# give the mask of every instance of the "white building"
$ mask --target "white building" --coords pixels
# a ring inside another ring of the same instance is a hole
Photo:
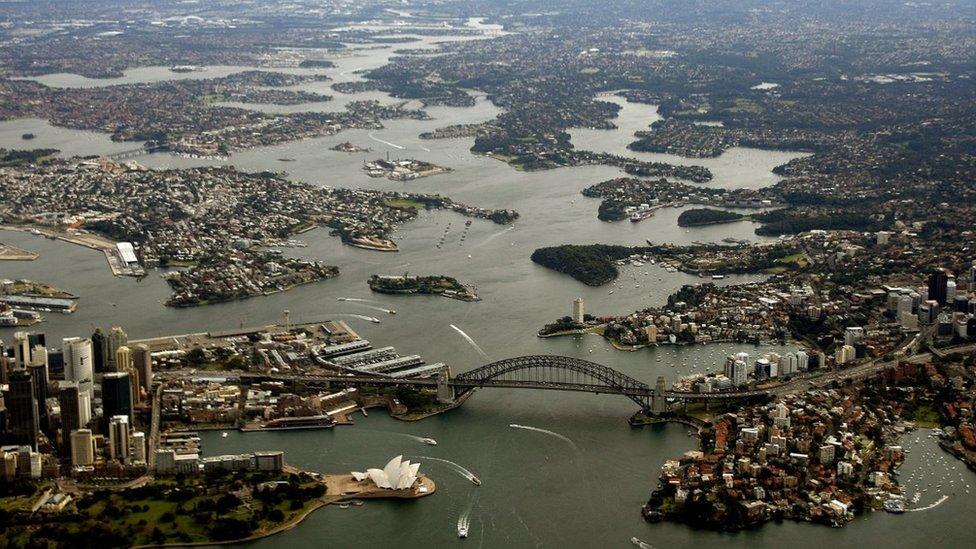
[[[574,322],[579,323],[583,323],[585,314],[584,309],[584,301],[581,297],[577,298],[573,301],[573,309],[572,318]]]
[[[808,354],[804,351],[801,350],[796,353],[796,370],[800,372],[804,372],[808,370],[809,366],[809,358]]]
[[[89,401],[93,394],[93,352],[91,339],[76,337],[62,339],[62,348],[65,380],[79,383],[79,392],[89,395]]]
[[[395,490],[399,490],[411,488],[417,481],[420,464],[412,464],[408,461],[403,460],[401,456],[396,456],[388,462],[383,469],[369,468],[366,473],[358,472],[353,472],[352,475],[357,481],[362,481],[368,479],[372,481],[377,487]]]

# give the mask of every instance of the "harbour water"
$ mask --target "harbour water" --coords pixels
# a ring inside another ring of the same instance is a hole
[[[615,168],[595,166],[525,173],[494,160],[469,154],[470,139],[424,141],[417,135],[440,126],[491,119],[498,109],[482,98],[471,108],[430,107],[431,121],[388,121],[384,130],[354,132],[236,153],[226,162],[247,170],[286,170],[292,178],[313,184],[439,193],[473,205],[516,209],[523,215],[511,228],[476,219],[462,245],[463,217],[450,212],[426,212],[397,232],[400,253],[384,254],[348,247],[320,228],[300,236],[309,246],[285,252],[323,259],[340,267],[340,277],[269,297],[192,309],[168,309],[161,305],[170,291],[156,271],[143,280],[113,278],[101,253],[19,232],[0,232],[0,241],[41,253],[35,262],[0,263],[0,278],[29,278],[58,286],[82,297],[74,315],[48,314],[48,322],[38,327],[53,338],[90,333],[94,326],[123,325],[132,338],[262,324],[280,320],[286,308],[296,322],[356,314],[381,317],[381,325],[342,316],[367,339],[465,372],[486,361],[451,325],[461,328],[492,359],[546,352],[595,360],[651,384],[659,374],[671,379],[721,363],[722,356],[741,349],[757,355],[772,348],[726,345],[615,351],[598,336],[538,339],[534,332],[545,323],[570,312],[572,298],[584,297],[588,313],[617,314],[663,303],[668,294],[698,278],[649,266],[625,268],[619,289],[591,288],[532,263],[528,258],[536,247],[569,243],[718,242],[727,237],[758,241],[749,222],[687,229],[676,227],[677,209],[664,209],[642,223],[604,223],[596,219],[598,201],[580,196],[581,188],[623,174]],[[720,544],[745,547],[860,547],[867,538],[892,548],[967,539],[976,498],[954,496],[930,511],[900,515],[871,514],[840,530],[786,522],[736,534],[703,533],[677,524],[646,524],[638,514],[665,460],[695,447],[696,441],[682,425],[631,429],[624,420],[635,410],[631,401],[619,396],[483,389],[458,410],[417,423],[401,423],[380,413],[355,417],[357,426],[320,431],[204,434],[204,451],[210,455],[271,448],[285,450],[287,462],[319,472],[344,472],[380,465],[396,454],[443,458],[471,470],[484,483],[478,488],[443,461],[419,460],[439,485],[436,496],[416,501],[367,503],[364,507],[322,509],[298,528],[252,545],[421,548],[466,544],[478,547],[626,547],[634,535],[656,547],[708,547]],[[715,186],[768,185],[777,181],[769,169],[797,155],[739,148],[709,161],[654,155],[659,160],[707,165],[716,172]],[[435,297],[372,295],[365,282],[370,274],[445,274],[476,286],[483,302],[469,303]],[[56,128],[33,119],[0,124],[0,147],[24,148],[19,134],[30,131],[39,136],[30,146],[57,146],[70,154],[106,154],[118,145],[105,136]],[[363,159],[387,154],[450,166],[452,173],[408,182],[368,178],[360,168]],[[622,153],[635,127],[649,124],[654,108],[624,104],[618,131],[574,130],[576,146]],[[357,78],[356,69],[383,65],[394,50],[409,44],[336,57],[337,67],[322,71],[336,80]],[[176,167],[222,163],[155,154],[136,159],[152,167]],[[342,140],[374,148],[370,154],[350,154],[328,150]],[[398,315],[379,315],[356,301],[337,301],[337,297],[369,298],[369,305],[398,310]],[[456,521],[468,512],[471,530],[466,541],[457,540]],[[145,82],[161,76],[184,77],[162,67],[137,73]],[[577,451],[560,438],[531,430],[509,428],[512,423],[552,431],[572,441]],[[434,438],[436,447],[394,433]],[[751,277],[728,277],[719,284],[741,283]],[[450,223],[445,246],[434,246]],[[395,99],[373,93],[363,95],[391,102]],[[13,330],[2,329],[0,338],[9,339]]]

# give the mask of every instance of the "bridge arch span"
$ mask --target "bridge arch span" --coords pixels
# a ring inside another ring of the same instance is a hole
[[[601,364],[577,358],[554,355],[532,355],[504,359],[455,376],[452,383],[462,393],[478,387],[516,387],[527,386],[598,393],[620,394],[626,396],[644,409],[650,409],[655,391],[649,385]]]

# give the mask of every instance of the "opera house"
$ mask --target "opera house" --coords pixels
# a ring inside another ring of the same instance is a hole
[[[413,487],[418,479],[419,463],[412,464],[408,461],[402,459],[402,454],[390,460],[383,469],[370,468],[365,473],[359,472],[352,472],[353,478],[357,481],[371,480],[379,488],[397,490],[404,490]]]

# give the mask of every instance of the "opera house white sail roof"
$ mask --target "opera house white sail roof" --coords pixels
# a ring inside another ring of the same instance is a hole
[[[352,472],[353,477],[358,481],[370,479],[377,487],[396,490],[406,489],[412,487],[416,481],[420,465],[419,463],[412,464],[408,461],[402,459],[402,455],[395,457],[389,461],[383,469],[370,468],[365,473],[359,472]]]

